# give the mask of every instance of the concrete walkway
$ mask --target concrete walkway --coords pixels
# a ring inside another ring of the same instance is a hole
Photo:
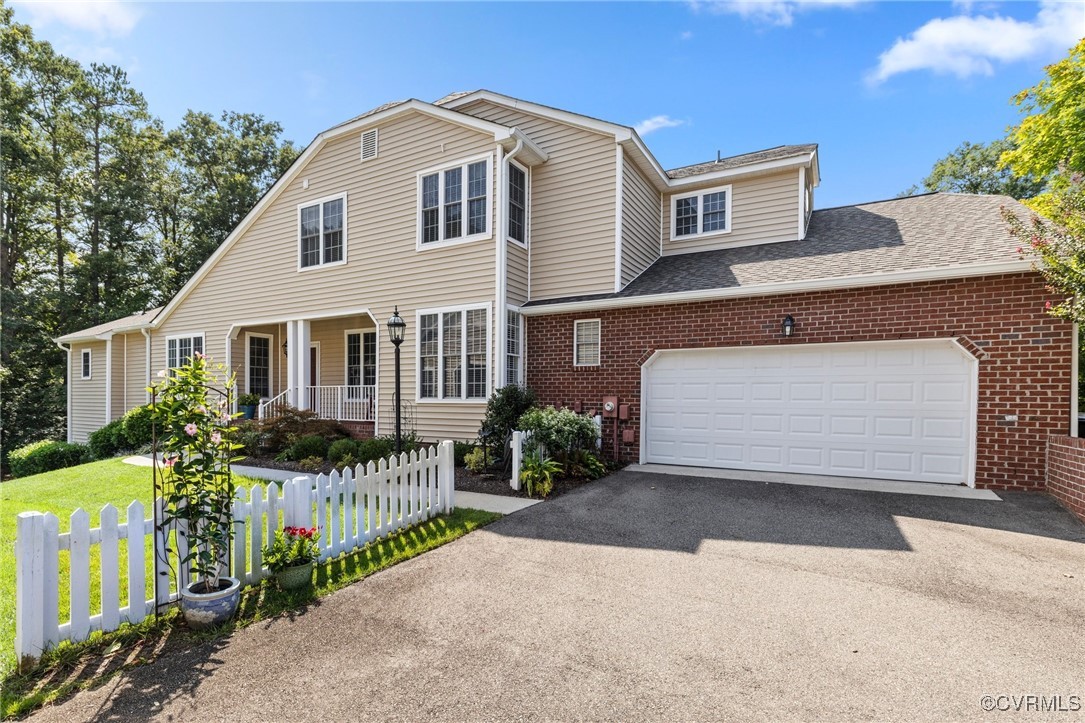
[[[539,503],[541,501],[522,498],[463,491],[457,491],[455,495],[456,506],[503,514],[510,514]],[[292,471],[242,465],[232,465],[232,471],[237,474],[256,479],[271,481],[284,481],[303,476],[313,479],[314,475]],[[146,467],[152,466],[153,460],[148,456],[138,455],[127,457],[123,461],[128,464]]]
[[[1062,696],[1062,706],[1085,693],[1082,621],[1085,617],[1085,526],[1045,495],[1013,493],[996,502],[685,477],[624,471],[502,519],[470,535],[354,584],[302,610],[249,626],[230,637],[137,667],[35,715],[35,722],[98,720],[396,720],[846,721],[1079,720],[1084,712],[1004,712],[1010,696]]]

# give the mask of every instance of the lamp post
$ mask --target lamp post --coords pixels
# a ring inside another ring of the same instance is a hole
[[[398,313],[398,305],[396,305],[393,315],[387,322],[390,339],[395,348],[395,451],[398,456],[402,451],[401,422],[401,373],[400,346],[403,341],[406,323]]]

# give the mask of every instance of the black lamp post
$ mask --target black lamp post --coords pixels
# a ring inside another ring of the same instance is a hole
[[[390,339],[395,348],[395,451],[398,456],[402,451],[401,422],[401,373],[400,346],[403,341],[406,323],[398,313],[398,304],[387,323]]]

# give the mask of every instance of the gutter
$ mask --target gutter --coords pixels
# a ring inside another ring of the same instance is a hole
[[[526,316],[538,316],[571,312],[600,310],[705,301],[733,298],[742,298],[867,287],[1018,273],[1033,270],[1029,261],[1011,261],[952,267],[943,267],[852,276],[781,282],[743,287],[734,287],[622,297],[612,297],[524,306],[520,312]]]

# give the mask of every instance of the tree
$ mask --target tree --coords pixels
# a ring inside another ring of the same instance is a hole
[[[950,153],[935,163],[930,174],[923,181],[924,188],[929,191],[998,195],[1006,195],[1016,199],[1029,199],[1043,190],[1044,182],[1029,174],[1019,174],[999,163],[1001,157],[1014,148],[1011,140],[1001,139],[987,144],[964,142]]]

